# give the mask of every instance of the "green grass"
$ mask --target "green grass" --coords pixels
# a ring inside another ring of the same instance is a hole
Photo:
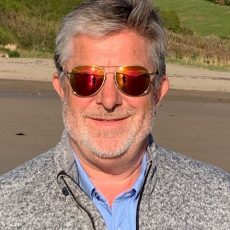
[[[167,44],[168,52],[167,59],[172,62],[178,61],[181,63],[183,63],[196,66],[200,66],[211,69],[219,69],[223,70],[230,71],[230,39],[221,39],[215,36],[184,35],[184,34],[175,33],[167,31]]]
[[[173,64],[177,64],[185,66],[191,66],[197,68],[207,69],[209,70],[218,71],[229,72],[230,70],[230,66],[225,65],[211,64],[204,63],[204,61],[197,60],[191,59],[185,57],[182,59],[180,59],[172,57],[167,57],[166,60],[166,64],[169,63]]]
[[[33,50],[37,50],[43,52],[52,52],[54,45],[54,39],[58,30],[60,22],[64,15],[71,11],[79,2],[79,0],[19,0],[0,0],[0,43],[2,44],[11,43],[14,37],[14,43],[18,44],[20,48],[24,48]]]
[[[205,0],[154,0],[155,6],[165,11],[170,10],[176,11],[179,16],[182,26],[187,27],[191,29],[196,33],[200,35],[215,35],[219,37],[226,37],[230,38],[230,6],[223,6],[215,4]]]
[[[15,43],[16,40],[15,37],[8,28],[2,27],[0,25],[0,44],[5,45],[9,43]]]
[[[205,0],[153,0],[164,16],[168,19],[166,28],[178,26],[179,27],[172,31],[177,32],[183,29],[180,33],[175,33],[167,31],[168,39],[168,53],[167,60],[171,62],[177,62],[192,65],[218,69],[230,70],[230,6],[220,6]],[[16,43],[21,57],[29,57],[50,58],[53,56],[54,40],[58,30],[60,22],[64,16],[79,4],[83,0],[0,0],[0,44]],[[190,28],[196,34],[188,33]],[[173,13],[168,11],[175,11]]]
[[[42,51],[36,50],[30,50],[20,49],[18,50],[19,52],[21,57],[26,58],[39,58],[52,59],[54,55],[53,52]]]

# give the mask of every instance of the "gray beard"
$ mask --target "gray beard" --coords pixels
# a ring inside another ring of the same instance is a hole
[[[124,127],[119,130],[97,130],[95,134],[89,132],[88,128],[80,124],[79,123],[79,117],[85,113],[78,115],[70,110],[68,104],[65,99],[63,103],[63,109],[62,113],[63,117],[64,125],[72,140],[76,145],[85,147],[91,152],[100,158],[107,159],[119,157],[125,154],[129,150],[131,146],[139,142],[143,142],[152,130],[154,118],[154,111],[152,110],[147,113],[142,121],[135,125],[134,124],[130,127]],[[112,138],[115,138],[120,135],[124,137],[119,143],[115,141],[109,146],[104,147],[103,144],[107,141],[105,140],[111,141]],[[102,115],[104,117],[111,117],[111,114],[103,110]],[[131,110],[123,113],[135,114],[135,111]],[[100,144],[96,142],[95,138],[102,138]]]

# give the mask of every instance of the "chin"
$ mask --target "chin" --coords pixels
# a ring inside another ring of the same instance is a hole
[[[110,159],[120,157],[124,155],[129,149],[133,141],[134,140],[128,139],[127,138],[125,142],[123,138],[113,137],[101,137],[97,138],[91,138],[87,140],[83,140],[82,143],[87,149],[95,155],[100,158],[106,159]]]

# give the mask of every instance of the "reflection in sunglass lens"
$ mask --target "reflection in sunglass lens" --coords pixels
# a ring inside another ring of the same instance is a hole
[[[89,96],[93,95],[99,91],[105,79],[105,75],[104,71],[101,67],[97,66],[78,66],[73,69],[70,74],[70,83],[74,93],[80,96]],[[139,66],[123,66],[118,68],[116,72],[116,83],[119,89],[124,93],[130,96],[138,96],[142,95],[146,93],[149,87],[150,83],[150,75],[147,69],[143,67]]]
[[[100,88],[103,83],[104,79],[104,73],[102,69],[91,66],[81,66],[73,69],[70,75],[70,82],[73,90],[77,95],[84,96],[89,96],[95,94]]]
[[[139,96],[143,94],[148,90],[150,82],[150,77],[148,72],[144,67],[136,66],[126,66],[128,67],[123,67],[119,68],[116,74],[116,79],[118,87],[126,94],[132,96]]]

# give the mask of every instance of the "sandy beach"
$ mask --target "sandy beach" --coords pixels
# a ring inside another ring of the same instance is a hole
[[[170,79],[170,88],[173,89],[198,90],[203,91],[211,91],[230,92],[230,72],[211,71],[206,69],[195,68],[173,64],[167,64],[167,74]],[[55,68],[54,63],[52,59],[42,59],[20,58],[14,59],[0,58],[0,79],[9,79],[43,81],[51,81],[51,73],[55,72]]]
[[[156,142],[160,145],[173,150],[180,152],[193,158],[213,164],[230,172],[230,124],[229,120],[230,116],[230,74],[226,72],[211,71],[176,65],[168,65],[167,70],[170,81],[171,89],[168,95],[158,109],[157,118],[153,131]],[[52,60],[44,59],[8,59],[0,58],[0,118],[1,132],[0,136],[1,140],[0,151],[0,174],[4,173],[54,146],[59,139],[63,129],[61,113],[61,104],[58,97],[52,88],[51,81],[51,75],[55,70],[54,65]]]

